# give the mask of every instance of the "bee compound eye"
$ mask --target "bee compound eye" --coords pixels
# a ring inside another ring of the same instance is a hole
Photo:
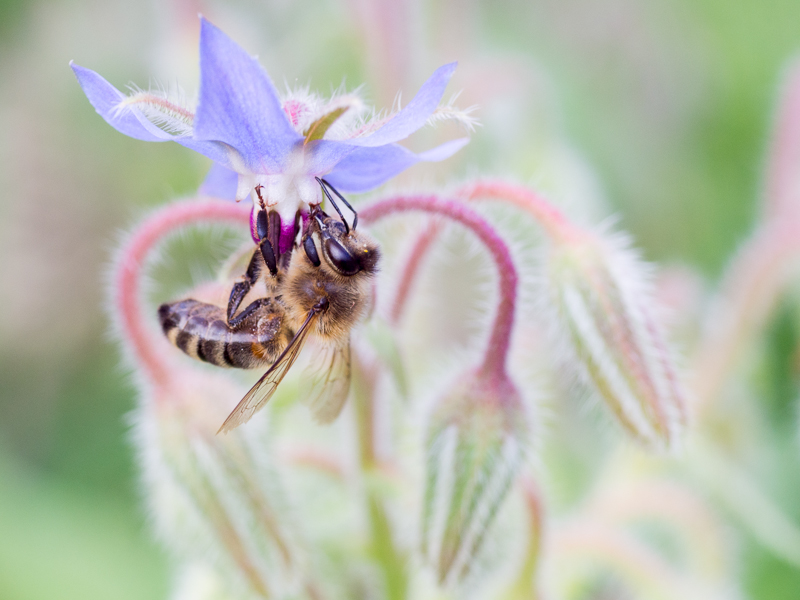
[[[353,275],[362,270],[360,262],[341,244],[333,238],[327,238],[324,243],[324,247],[326,255],[336,270],[345,275]]]

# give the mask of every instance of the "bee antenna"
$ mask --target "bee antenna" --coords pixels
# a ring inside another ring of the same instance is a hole
[[[318,177],[314,177],[319,184],[323,192],[328,199],[331,203],[340,217],[344,225],[346,230],[346,234],[349,234],[350,228],[342,212],[328,190],[324,181]],[[354,227],[355,229],[355,222]]]
[[[352,226],[353,230],[357,229],[358,218],[358,214],[357,212],[344,197],[344,196],[335,189],[330,183],[323,179],[320,182],[332,190],[337,197],[341,200],[354,215],[353,225]]]

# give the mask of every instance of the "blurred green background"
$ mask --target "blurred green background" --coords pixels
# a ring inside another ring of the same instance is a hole
[[[495,174],[549,186],[540,170],[556,140],[566,141],[594,171],[604,196],[650,261],[688,264],[710,281],[718,279],[727,260],[758,217],[763,162],[781,71],[800,46],[800,4],[795,0],[530,0],[400,2],[334,1],[215,2],[29,1],[1,0],[0,7],[0,299],[0,595],[3,600],[165,598],[169,588],[168,559],[152,540],[138,498],[125,416],[134,403],[134,390],[111,337],[104,309],[108,268],[119,238],[148,209],[195,190],[209,164],[201,157],[175,144],[148,144],[127,138],[106,125],[91,109],[67,65],[70,60],[100,72],[116,85],[179,82],[193,92],[197,76],[197,12],[201,12],[260,58],[278,85],[309,85],[325,94],[345,78],[351,88],[364,81],[368,95],[379,106],[390,106],[397,90],[407,98],[436,66],[456,58],[461,64],[450,90],[464,89],[460,105],[479,104],[482,123],[469,147],[445,171],[419,168],[419,177],[432,182],[478,173]],[[773,451],[797,454],[795,416],[798,322],[796,303],[788,303],[767,334],[763,396],[775,422]],[[743,547],[742,574],[749,596],[772,600],[800,598],[800,574],[753,544]],[[797,520],[800,472],[786,468],[782,506]],[[374,13],[381,5],[396,23],[377,27]]]

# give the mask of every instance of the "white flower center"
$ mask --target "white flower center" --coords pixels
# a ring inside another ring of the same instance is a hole
[[[265,205],[277,211],[284,223],[293,221],[298,210],[303,209],[308,209],[311,204],[319,204],[321,200],[321,191],[313,176],[308,173],[304,148],[301,146],[293,151],[288,160],[287,165],[283,173],[273,175],[255,174],[240,174],[238,182],[237,195],[237,200],[242,199],[250,195],[256,209],[260,208],[260,200],[256,188],[261,185],[259,191]]]

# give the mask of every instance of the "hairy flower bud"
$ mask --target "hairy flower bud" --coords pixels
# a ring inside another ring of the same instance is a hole
[[[293,530],[277,477],[268,460],[270,454],[257,427],[249,427],[225,436],[215,434],[227,411],[220,398],[237,398],[237,390],[223,378],[206,375],[198,370],[179,368],[167,388],[157,388],[153,397],[142,402],[137,413],[137,442],[141,455],[146,496],[157,530],[165,543],[183,561],[206,565],[232,597],[259,598],[296,593],[308,585],[302,564],[297,532]]]
[[[552,244],[547,260],[546,273],[552,301],[556,309],[555,325],[561,338],[565,339],[579,370],[611,409],[618,421],[635,437],[652,446],[669,447],[676,442],[686,422],[686,411],[671,354],[654,315],[645,268],[622,238],[611,238],[571,228],[563,237]]]
[[[193,563],[188,565],[181,566],[178,570],[170,600],[236,600],[230,590],[226,589],[221,577],[212,569],[204,564]]]
[[[469,574],[475,557],[521,465],[528,431],[528,424],[520,395],[513,383],[506,377],[471,374],[458,383],[452,391],[437,404],[432,414],[426,440],[427,469],[422,523],[423,533],[423,553],[435,569],[439,582],[446,585],[455,584]]]

